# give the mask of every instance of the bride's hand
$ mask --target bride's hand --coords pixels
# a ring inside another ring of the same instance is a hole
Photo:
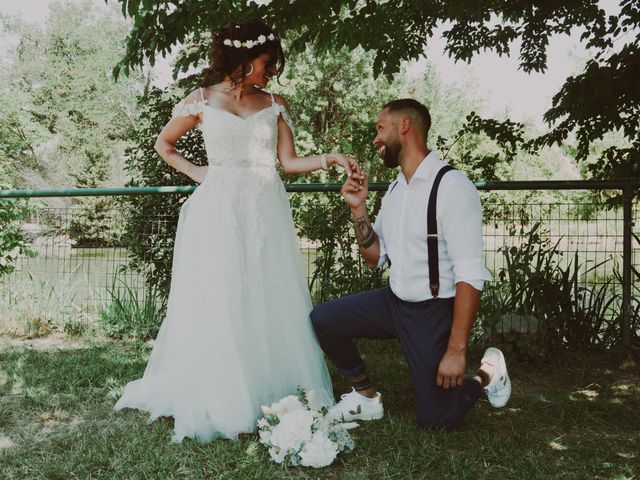
[[[347,176],[352,177],[359,181],[363,179],[362,171],[356,159],[347,155],[340,153],[331,153],[327,154],[328,164],[331,165],[337,165],[345,169]]]

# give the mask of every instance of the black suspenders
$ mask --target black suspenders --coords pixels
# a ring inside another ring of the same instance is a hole
[[[449,165],[444,165],[438,172],[435,178],[429,197],[427,209],[427,242],[429,270],[429,288],[434,299],[438,297],[439,289],[440,286],[439,281],[438,248],[438,238],[436,212],[437,194],[440,182],[443,176],[449,171],[455,168]]]
[[[443,176],[449,171],[455,168],[449,165],[445,165],[437,172],[430,194],[427,209],[427,242],[429,270],[429,289],[434,299],[438,297],[439,289],[438,239],[436,212],[437,194],[440,182]],[[390,188],[389,193],[391,193],[397,184],[397,180]],[[391,260],[388,256],[389,267],[391,264]]]

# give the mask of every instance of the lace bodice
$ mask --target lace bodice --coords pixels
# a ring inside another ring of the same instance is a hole
[[[278,198],[280,207],[285,210],[289,209],[288,197],[276,168],[278,133],[278,120],[281,115],[293,132],[291,119],[284,106],[274,101],[273,94],[271,105],[245,118],[240,117],[230,112],[210,106],[200,89],[200,98],[193,101],[183,100],[174,107],[173,116],[187,116],[201,114],[202,121],[198,127],[203,135],[209,166],[206,178],[184,205],[188,206],[193,200],[219,206],[220,202],[214,195],[224,195],[226,202],[233,206],[234,215],[229,217],[227,226],[240,240],[237,247],[243,249],[248,279],[254,278],[260,259],[266,231],[266,218],[274,215],[274,211],[264,211],[263,195],[270,191]]]
[[[185,116],[202,114],[202,121],[198,127],[203,134],[208,160],[210,166],[238,168],[247,167],[275,168],[277,157],[277,143],[278,137],[277,120],[281,114],[293,132],[292,121],[284,106],[276,102],[273,97],[271,106],[258,111],[244,118],[222,109],[210,106],[200,90],[200,99],[195,101],[184,100],[177,104],[173,112],[173,116]]]

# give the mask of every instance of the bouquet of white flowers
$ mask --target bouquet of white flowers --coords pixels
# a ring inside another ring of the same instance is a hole
[[[357,427],[357,422],[345,423],[329,418],[327,408],[318,404],[313,391],[306,392],[300,386],[297,391],[297,396],[291,395],[284,398],[268,407],[262,406],[264,417],[258,421],[258,429],[261,443],[268,447],[271,458],[276,462],[291,465],[299,465],[317,468],[324,467],[332,463],[339,452],[352,450],[355,446],[347,430]]]

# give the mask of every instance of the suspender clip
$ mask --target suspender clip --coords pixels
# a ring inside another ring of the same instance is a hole
[[[439,284],[437,283],[432,283],[431,285],[430,283],[430,288],[432,296],[434,299],[438,298],[439,288]]]

